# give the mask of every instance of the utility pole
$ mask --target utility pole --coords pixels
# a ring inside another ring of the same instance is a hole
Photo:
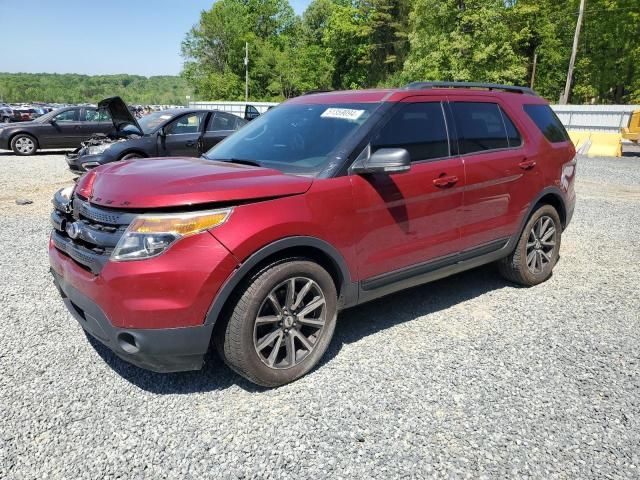
[[[537,62],[537,55],[538,57],[537,51],[534,51],[534,55],[533,62],[531,77],[530,84],[530,88],[533,89],[534,87],[535,78]]]
[[[249,80],[249,72],[248,68],[249,64],[248,47],[248,42],[245,42],[245,56],[244,60],[245,70],[245,102],[248,102]]]
[[[564,93],[561,99],[561,104],[567,104],[569,98],[571,87],[573,73],[576,55],[578,46],[580,31],[584,13],[585,0],[581,0],[580,3],[579,12],[575,32],[571,56],[568,70],[566,83]]]

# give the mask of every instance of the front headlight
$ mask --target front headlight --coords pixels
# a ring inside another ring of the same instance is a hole
[[[144,259],[159,255],[165,251],[174,243],[184,237],[202,232],[218,226],[224,223],[231,213],[232,208],[209,211],[177,214],[140,215],[135,217],[119,241],[112,253],[111,260],[122,261]]]
[[[102,153],[108,148],[109,148],[111,144],[107,143],[106,143],[98,145],[94,145],[87,147],[87,154],[92,155],[94,155]]]
[[[73,193],[73,191],[75,187],[75,185],[73,186],[69,186],[59,190],[59,194],[61,198],[67,202],[69,202]]]

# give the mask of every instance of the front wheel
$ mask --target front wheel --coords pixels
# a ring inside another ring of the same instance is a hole
[[[142,157],[140,154],[134,153],[130,153],[125,155],[119,160],[127,160],[139,158],[143,158]]]
[[[544,282],[551,276],[553,269],[559,258],[559,252],[561,241],[562,227],[558,212],[550,205],[543,205],[534,211],[524,228],[518,242],[512,254],[498,262],[500,273],[509,280],[522,285],[531,286]]]
[[[11,144],[11,148],[15,154],[20,155],[30,155],[34,154],[37,149],[37,143],[36,139],[32,136],[27,134],[18,134],[12,139]]]
[[[316,263],[305,259],[293,259],[270,266],[259,272],[245,284],[226,324],[217,333],[215,339],[218,350],[225,361],[233,370],[253,382],[263,386],[273,387],[288,383],[304,375],[316,365],[328,346],[334,331],[337,312],[337,292],[332,278],[326,270]]]

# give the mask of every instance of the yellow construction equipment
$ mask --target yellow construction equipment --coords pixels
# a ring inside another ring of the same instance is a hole
[[[622,138],[638,143],[640,140],[640,110],[635,110],[630,117],[628,126],[621,129]]]
[[[616,133],[593,131],[581,131],[569,130],[568,133],[578,153],[592,157],[604,156],[611,157],[620,157],[622,154],[622,134]]]

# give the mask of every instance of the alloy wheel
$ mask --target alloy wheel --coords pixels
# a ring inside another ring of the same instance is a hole
[[[26,154],[30,153],[35,149],[35,145],[32,139],[28,137],[21,137],[16,140],[15,145],[19,152]]]
[[[305,359],[314,349],[323,333],[326,320],[326,300],[323,291],[315,281],[306,277],[292,277],[274,287],[263,301],[256,317],[254,327],[254,348],[262,362],[272,369],[284,369],[294,367]]]
[[[553,252],[556,246],[556,233],[557,228],[554,220],[549,216],[543,214],[536,222],[531,229],[526,246],[526,260],[529,271],[535,274],[540,274],[551,263],[553,256]]]

